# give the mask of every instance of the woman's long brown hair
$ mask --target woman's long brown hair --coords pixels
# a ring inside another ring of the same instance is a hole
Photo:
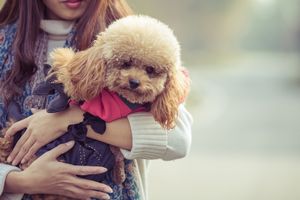
[[[37,69],[34,59],[35,42],[39,33],[40,21],[44,17],[45,7],[42,0],[6,0],[0,12],[0,27],[11,23],[17,21],[17,30],[13,45],[14,59],[14,64],[11,70],[6,75],[0,86],[0,90],[5,103],[7,103],[15,96],[21,94],[22,88],[26,81],[34,74]],[[85,12],[77,22],[76,36],[75,37],[77,50],[83,50],[89,47],[97,34],[102,31],[111,23],[117,19],[130,15],[132,11],[125,0],[89,0],[89,4]]]

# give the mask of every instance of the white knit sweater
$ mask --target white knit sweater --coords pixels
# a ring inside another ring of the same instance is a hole
[[[188,111],[185,108],[183,104],[179,108],[179,113],[175,128],[168,131],[164,129],[156,122],[151,114],[146,112],[140,113],[135,113],[128,116],[131,128],[132,136],[132,147],[131,151],[121,150],[125,158],[129,159],[133,159],[138,169],[137,182],[141,192],[140,196],[142,200],[148,200],[147,193],[147,176],[149,160],[153,159],[172,160],[184,157],[189,151],[191,144],[191,130],[192,118]],[[71,30],[73,23],[69,22],[50,20],[43,20],[40,27],[50,35],[48,45],[48,53],[57,47],[62,47],[69,31]],[[5,179],[8,173],[12,171],[18,170],[18,168],[8,165],[0,164],[0,200],[7,199],[19,200],[22,198],[22,194],[7,194],[3,193]]]

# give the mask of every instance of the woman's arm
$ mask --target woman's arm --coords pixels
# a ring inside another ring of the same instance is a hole
[[[15,187],[13,188],[19,189],[19,188],[18,184],[21,182],[17,181],[18,176],[17,174],[20,170],[19,168],[1,163],[0,166],[0,197],[2,197],[5,199],[10,199],[21,200],[23,196],[23,194],[19,193],[21,194],[15,193],[17,194],[4,194],[4,188],[10,190],[10,188]],[[12,184],[14,181],[16,185],[12,186]],[[6,198],[3,197],[6,195]],[[8,179],[8,183],[7,181]]]
[[[107,124],[106,130],[104,134],[99,134],[95,132],[90,128],[88,132],[88,137],[116,146],[121,148],[125,157],[129,159],[139,158],[150,159],[156,159],[160,158],[166,160],[170,160],[180,158],[186,155],[190,147],[191,139],[191,130],[192,118],[183,105],[179,106],[178,118],[176,122],[176,127],[172,130],[167,131],[160,126],[154,119],[152,115],[148,113],[138,113],[128,116],[128,118],[116,120]],[[7,131],[6,136],[12,136],[18,131],[27,127],[26,131],[16,145],[10,156],[8,162],[12,161],[13,165],[17,164],[21,161],[27,161],[41,147],[60,136],[66,131],[68,126],[82,121],[84,112],[74,105],[66,111],[59,113],[48,113],[44,110],[40,111],[29,117],[16,123]]]
[[[29,117],[15,123],[7,130],[5,137],[12,137],[16,133],[21,130],[27,127],[27,129],[15,146],[8,158],[8,162],[10,162],[14,165],[25,162],[31,158],[41,147],[59,137],[65,133],[67,129],[70,124],[76,124],[83,121],[83,116],[84,112],[79,107],[75,106],[71,106],[68,110],[62,112],[56,113],[47,113],[46,110],[41,110],[35,113]],[[114,145],[121,148],[127,149],[131,149],[132,142],[131,135],[130,125],[127,119],[120,119],[110,123],[106,123],[106,132],[102,135],[95,132],[90,128],[89,129],[87,136],[106,143]]]
[[[0,178],[2,182],[1,188],[3,192],[3,184],[4,186],[4,192],[9,193],[20,194],[18,193],[39,194],[41,193],[46,194],[53,194],[66,196],[74,198],[84,199],[88,199],[92,197],[108,199],[108,195],[104,193],[112,192],[112,189],[101,183],[84,179],[77,177],[80,175],[98,174],[106,171],[106,169],[99,167],[79,166],[75,166],[57,161],[57,157],[71,149],[75,145],[73,141],[63,144],[62,144],[44,154],[36,160],[27,168],[23,171],[19,171],[15,168],[16,171],[11,170],[12,166],[1,165],[1,169],[6,169],[5,175]]]
[[[5,133],[5,137],[11,137],[19,131],[25,128],[27,128],[23,135],[18,141],[15,146],[8,158],[7,161],[12,163],[14,165],[18,165],[22,160],[22,163],[30,159],[37,151],[41,147],[45,145],[64,134],[67,130],[67,127],[71,124],[75,124],[83,120],[83,112],[79,108],[74,106],[67,110],[62,112],[56,113],[47,113],[46,110],[41,110],[37,111],[32,115],[24,119],[14,123]]]
[[[127,118],[115,121],[107,124],[107,128],[105,134],[101,135],[89,130],[88,135],[91,138],[120,147],[123,154],[127,159],[134,159],[138,158],[145,159],[155,159],[172,160],[184,157],[189,151],[191,144],[191,130],[192,118],[188,111],[185,109],[184,105],[180,105],[175,129],[169,130],[165,130],[156,122],[151,114],[146,112],[131,114]]]
[[[186,156],[190,149],[191,143],[191,126],[193,121],[191,116],[187,110],[185,109],[184,105],[180,105],[178,112],[178,117],[176,121],[176,125],[174,129],[170,130],[165,130],[154,120],[153,116],[149,113],[137,113],[133,114],[128,117],[130,123],[132,134],[132,147],[131,151],[126,150],[122,150],[123,155],[128,159],[134,159],[138,158],[145,159],[155,159],[172,160],[181,158]]]
[[[109,144],[116,146],[120,148],[130,150],[132,147],[132,137],[130,124],[128,119],[127,118],[123,118],[107,123],[106,124],[106,131],[102,134],[97,133],[94,131],[89,127],[88,126],[88,130],[87,137]]]

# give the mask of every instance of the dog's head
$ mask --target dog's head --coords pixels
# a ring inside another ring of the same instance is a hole
[[[106,66],[106,85],[110,90],[118,93],[130,101],[136,103],[153,102],[156,98],[165,88],[166,83],[171,74],[175,73],[177,67],[180,66],[179,45],[171,30],[165,25],[155,19],[144,16],[130,16],[117,21],[108,27],[105,32],[101,33],[98,38],[99,42],[94,45],[101,47]]]
[[[180,69],[181,64],[180,55],[180,47],[177,40],[172,31],[168,26],[157,20],[146,16],[130,16],[121,19],[109,26],[104,32],[99,35],[95,45],[102,49],[103,58],[106,65],[106,85],[108,89],[117,93],[133,103],[139,103],[152,102],[151,110],[158,121],[164,126],[169,128],[173,126],[179,104],[184,92],[183,75]]]

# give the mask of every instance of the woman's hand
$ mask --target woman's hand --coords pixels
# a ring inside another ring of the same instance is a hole
[[[6,132],[5,137],[11,137],[21,130],[27,128],[25,132],[19,140],[12,151],[7,160],[8,162],[12,162],[12,165],[16,165],[20,163],[23,163],[30,159],[38,150],[41,147],[45,145],[64,134],[67,130],[67,128],[70,124],[74,124],[79,122],[83,120],[83,112],[79,108],[75,106],[71,106],[68,110],[62,112],[56,113],[49,113],[45,110],[41,110],[28,117],[13,124]]]
[[[42,194],[53,194],[66,196],[78,199],[88,199],[92,198],[109,199],[107,193],[111,193],[112,189],[108,186],[104,184],[93,181],[80,178],[76,175],[84,175],[104,173],[106,169],[102,167],[78,166],[68,164],[57,161],[57,157],[71,149],[75,145],[73,141],[60,145],[44,154],[36,160],[27,168],[21,172],[12,172],[8,174],[5,184],[5,192],[12,193]]]

